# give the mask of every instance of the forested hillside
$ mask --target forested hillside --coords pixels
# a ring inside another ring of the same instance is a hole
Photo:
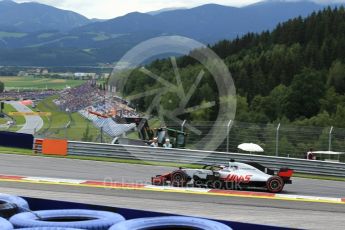
[[[291,123],[301,125],[345,127],[345,8],[328,8],[322,11],[314,13],[304,19],[300,17],[278,25],[272,32],[264,32],[260,34],[251,33],[231,41],[224,40],[211,47],[218,55],[224,59],[234,79],[238,95],[236,120],[245,122],[264,123]],[[135,71],[126,85],[125,95],[136,94],[149,89],[162,87],[158,83],[139,71]],[[181,57],[177,61],[180,68],[182,81],[186,90],[192,85],[194,79],[202,68],[200,64],[188,57]],[[198,88],[197,93],[192,98],[193,104],[208,101],[217,100],[217,89],[212,77],[207,73]],[[151,71],[174,82],[174,74],[170,60],[159,60],[154,62],[147,67]],[[206,110],[189,115],[188,119],[202,120],[215,119],[217,115],[217,106]],[[163,95],[161,101],[166,107],[173,107],[177,105],[178,101],[171,100],[172,95]],[[134,102],[143,110],[149,107],[151,100],[142,98]]]
[[[63,10],[47,5],[34,2],[17,3],[11,0],[2,0],[0,3],[0,40],[9,38],[16,39],[25,37],[28,33],[33,32],[43,31],[51,33],[52,32],[63,31],[65,32],[74,28],[86,25],[91,22],[87,18],[77,13],[71,11]],[[2,41],[2,46],[7,44],[7,42]]]

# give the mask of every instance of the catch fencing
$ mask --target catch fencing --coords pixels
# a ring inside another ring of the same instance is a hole
[[[178,130],[182,130],[188,133],[186,141],[186,148],[196,150],[213,150],[221,152],[230,152],[234,153],[243,152],[237,148],[240,143],[254,143],[259,145],[265,150],[261,155],[303,159],[311,147],[315,151],[324,151],[345,152],[345,129],[336,127],[301,126],[286,124],[271,124],[249,123],[234,121],[230,121],[216,126],[213,122],[184,123],[183,125],[170,122],[165,122],[160,124],[156,123],[152,128],[156,127],[167,127]],[[101,129],[95,129],[91,124],[89,129],[87,127],[74,127],[78,132],[73,132],[65,128],[59,131],[59,137],[75,141],[109,143],[113,140]],[[318,159],[323,160],[338,160],[345,163],[345,153],[338,155],[317,155]],[[129,133],[129,138],[138,138],[136,131]],[[218,139],[222,140],[216,145],[207,145]],[[214,128],[219,132],[209,132]],[[56,138],[52,135],[45,135],[51,138]],[[78,133],[78,135],[73,135],[74,133]]]
[[[155,162],[159,163],[192,164],[227,164],[232,159],[243,162],[250,161],[254,161],[276,170],[284,167],[288,167],[295,170],[295,172],[302,173],[321,175],[345,177],[345,163],[318,161],[312,161],[308,160],[282,157],[265,156],[257,155],[209,151],[177,149],[170,149],[146,147],[139,146],[119,145],[79,142],[70,141],[68,144],[68,155],[95,157],[102,157],[129,160],[137,160],[146,161],[154,164]]]
[[[165,123],[169,127],[173,127],[177,129],[183,129],[188,133],[187,146],[188,149],[200,149],[197,144],[202,137],[209,135],[202,140],[206,141],[222,137],[223,143],[216,147],[216,151],[225,152],[244,152],[237,148],[240,143],[254,143],[259,145],[264,149],[264,153],[259,153],[270,156],[277,156],[291,158],[298,158],[303,159],[311,147],[315,151],[324,151],[345,152],[345,128],[329,127],[306,126],[286,124],[272,124],[250,123],[235,121],[229,121],[215,127],[226,135],[219,135],[215,133],[212,135],[207,134],[214,125],[212,122],[206,122],[190,123],[189,126],[181,127],[172,123]],[[345,163],[345,154],[341,155],[318,155],[317,157],[321,160],[329,159],[334,160],[339,160]],[[193,130],[199,130],[201,132],[197,133]],[[188,128],[193,126],[193,129]]]
[[[173,129],[182,130],[188,133],[186,141],[186,148],[197,150],[213,150],[221,152],[243,152],[236,147],[242,143],[254,143],[259,145],[265,150],[261,155],[285,157],[290,158],[297,158],[301,159],[305,158],[306,153],[311,148],[315,151],[324,151],[345,152],[345,129],[336,127],[299,126],[288,124],[271,124],[249,123],[234,121],[230,121],[215,125],[213,122],[205,122],[191,123],[187,121],[184,125],[170,122],[161,123],[157,122],[151,125],[151,129],[166,126]],[[34,134],[36,138],[65,139],[76,141],[106,143],[111,143],[113,139],[101,128],[95,127],[92,122],[86,122],[82,123],[70,120],[64,121],[58,126],[50,126],[49,122],[41,130],[23,130],[22,127],[0,125],[0,130],[9,131],[16,131]],[[339,155],[317,155],[318,159],[323,160],[338,160],[345,163],[345,154]],[[137,131],[133,130],[132,132],[127,133],[127,137],[134,139],[139,139]],[[216,146],[210,145],[206,149],[207,143],[217,142]],[[209,131],[216,128],[216,132]],[[215,141],[219,138],[219,142]]]

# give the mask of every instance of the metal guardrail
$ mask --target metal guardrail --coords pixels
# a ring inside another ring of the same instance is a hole
[[[301,159],[277,157],[245,154],[192,150],[156,148],[139,146],[117,145],[69,141],[68,144],[68,154],[78,156],[88,156],[135,160],[142,160],[152,162],[158,162],[184,164],[226,164],[232,159],[243,162],[248,161],[254,161],[276,170],[284,167],[288,167],[295,170],[295,172],[302,173],[321,175],[345,177],[345,163],[318,161],[313,161]]]

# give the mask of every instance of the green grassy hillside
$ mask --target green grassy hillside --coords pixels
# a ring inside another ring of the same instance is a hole
[[[24,77],[17,77],[19,76],[14,77],[0,76],[0,81],[4,82],[6,89],[46,89],[44,88],[52,89],[64,89],[66,86],[75,87],[85,82],[81,80],[79,80],[54,79],[41,77],[30,77],[32,76]]]

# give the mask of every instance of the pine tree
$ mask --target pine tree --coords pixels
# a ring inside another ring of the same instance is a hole
[[[4,83],[0,81],[0,93],[2,93],[3,92],[5,87]]]

